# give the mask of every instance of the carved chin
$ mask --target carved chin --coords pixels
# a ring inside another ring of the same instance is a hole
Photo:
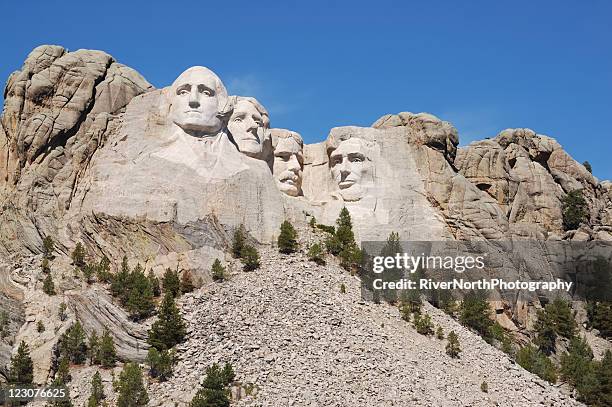
[[[298,196],[300,191],[299,186],[291,183],[281,182],[277,180],[277,185],[280,191],[290,196]]]
[[[342,197],[344,201],[352,202],[353,201],[357,201],[361,199],[363,195],[363,191],[360,185],[359,184],[355,184],[350,187],[344,189],[340,189],[339,192]]]
[[[243,153],[250,156],[260,154],[262,150],[261,144],[254,140],[241,140],[237,142],[240,151]]]

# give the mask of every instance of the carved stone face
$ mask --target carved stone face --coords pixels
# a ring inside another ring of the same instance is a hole
[[[240,151],[249,156],[257,156],[261,154],[266,130],[265,123],[267,119],[256,107],[252,102],[240,98],[234,107],[233,113],[228,124],[228,128],[234,139]]]
[[[334,151],[330,155],[330,163],[332,176],[337,183],[344,201],[355,201],[361,199],[363,192],[363,188],[364,178],[370,170],[371,163],[368,159],[366,152],[366,147],[361,139],[352,138],[347,140],[342,141]]]
[[[274,156],[273,173],[280,191],[291,196],[298,196],[301,192],[303,160],[302,151],[302,146],[292,137],[279,138],[274,151]]]
[[[171,120],[189,134],[200,137],[217,134],[223,125],[222,121],[219,115],[220,111],[219,107],[221,99],[227,100],[227,95],[218,77],[211,71],[203,67],[192,67],[181,74],[172,85],[170,99],[171,104],[170,115]]]

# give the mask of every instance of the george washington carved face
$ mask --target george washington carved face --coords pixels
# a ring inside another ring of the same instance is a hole
[[[211,71],[204,67],[197,66],[188,69],[179,76],[171,86],[169,100],[171,104],[170,111],[170,118],[172,122],[189,134],[198,137],[204,137],[217,134],[225,124],[223,118],[226,113],[228,102],[228,98],[226,90],[219,78]]]

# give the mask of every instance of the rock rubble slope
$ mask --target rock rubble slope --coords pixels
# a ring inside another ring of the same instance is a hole
[[[233,364],[243,388],[254,387],[256,395],[243,398],[236,406],[402,406],[528,406],[535,405],[562,406],[580,405],[551,385],[513,363],[507,356],[432,306],[425,307],[436,325],[441,325],[446,333],[453,329],[459,336],[462,350],[461,359],[452,359],[445,354],[446,341],[419,335],[412,326],[401,319],[396,307],[361,301],[359,280],[335,265],[318,266],[308,261],[303,254],[284,256],[272,249],[262,251],[262,268],[253,273],[235,272],[227,282],[210,284],[182,299],[182,309],[190,330],[188,341],[178,347],[180,360],[174,377],[167,383],[153,383],[150,388],[151,405],[162,406],[174,402],[184,405],[194,394],[207,366],[215,362]],[[489,393],[483,393],[479,387],[484,380],[488,383]],[[342,284],[346,286],[346,294],[339,292]]]

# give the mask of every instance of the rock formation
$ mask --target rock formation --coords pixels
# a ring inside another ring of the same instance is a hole
[[[90,259],[113,258],[112,270],[123,256],[160,276],[166,268],[190,271],[199,287],[211,282],[210,267],[215,258],[232,263],[226,254],[232,231],[244,224],[252,243],[266,245],[276,241],[280,224],[286,219],[302,228],[314,215],[318,222],[332,226],[344,206],[350,211],[358,241],[385,240],[394,231],[404,240],[437,241],[480,241],[497,251],[492,270],[513,276],[526,275],[535,280],[547,277],[566,254],[534,249],[538,259],[523,254],[518,264],[506,258],[508,247],[520,253],[516,240],[525,238],[553,241],[612,241],[612,183],[598,181],[553,139],[526,129],[507,129],[494,137],[460,148],[457,129],[431,114],[405,112],[383,116],[370,127],[345,126],[331,129],[326,141],[305,145],[300,135],[290,130],[270,128],[270,115],[254,97],[229,96],[221,78],[205,67],[193,67],[180,74],[171,86],[155,90],[141,75],[100,51],[81,50],[70,52],[59,46],[41,46],[31,51],[22,68],[8,78],[0,130],[0,305],[11,313],[10,338],[30,342],[36,362],[38,383],[46,380],[52,365],[50,351],[66,326],[53,318],[57,300],[39,296],[42,277],[40,269],[43,237],[52,236],[57,244],[49,267],[74,318],[81,320],[87,332],[110,326],[121,358],[143,361],[146,349],[146,324],[133,324],[108,295],[69,277],[75,269],[68,256],[78,242],[82,242]],[[502,311],[498,321],[510,330],[529,323],[527,308],[540,305],[536,295],[526,298],[502,292],[496,308]],[[571,191],[581,189],[588,205],[588,217],[578,230],[564,231],[561,200]],[[199,316],[200,297],[193,295],[186,315],[210,325],[209,316]],[[33,326],[43,317],[58,332],[36,335]],[[0,341],[0,376],[13,347],[6,341]],[[401,339],[395,336],[384,358],[401,349]],[[514,372],[516,387],[530,382],[524,375]],[[445,395],[430,402],[449,402],[457,396]],[[268,399],[281,404],[287,401],[268,392]],[[282,290],[287,281],[281,280],[274,287]],[[194,386],[194,374],[190,373],[188,385]],[[328,396],[310,400],[331,402]],[[367,327],[370,337],[375,330],[371,323]],[[566,400],[553,391],[555,400]],[[455,372],[466,366],[452,365]],[[339,301],[348,308],[360,307]],[[352,356],[340,353],[348,361]]]

